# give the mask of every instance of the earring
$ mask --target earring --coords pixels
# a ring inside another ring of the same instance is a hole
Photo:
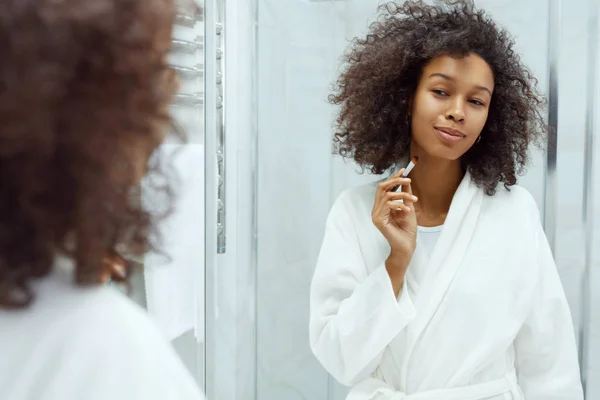
[[[475,143],[479,143],[481,140],[482,136],[480,134],[479,136]]]

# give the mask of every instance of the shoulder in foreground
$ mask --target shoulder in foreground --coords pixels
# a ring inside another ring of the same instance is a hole
[[[96,326],[98,332],[103,331],[122,335],[121,339],[127,342],[131,341],[139,344],[140,334],[150,339],[162,341],[166,342],[166,338],[161,335],[156,324],[151,319],[147,312],[134,302],[121,293],[109,287],[104,287],[98,289],[97,298],[91,298],[85,310],[80,310],[89,315],[90,323]],[[88,318],[84,313],[81,318],[87,319]]]
[[[87,353],[92,352],[99,352],[103,354],[126,352],[131,355],[151,350],[151,346],[159,347],[163,344],[167,345],[167,339],[161,333],[157,326],[143,309],[125,296],[112,288],[103,287],[63,287],[60,296],[61,308],[53,307],[54,314],[59,313],[63,315],[61,322],[61,330],[65,331],[65,339],[77,343],[81,350]]]
[[[167,339],[160,331],[155,323],[143,309],[125,296],[109,287],[94,288],[81,299],[85,301],[68,316],[70,328],[64,339],[70,342],[69,347],[76,364],[87,368],[97,378],[92,384],[102,381],[102,386],[95,388],[97,396],[93,399],[158,399],[199,400],[203,398],[202,394],[181,360],[177,356]]]

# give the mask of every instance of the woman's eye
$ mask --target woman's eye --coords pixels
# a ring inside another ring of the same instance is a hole
[[[484,102],[482,102],[478,100],[472,99],[474,100],[469,101],[473,104],[481,106],[485,105],[482,103]]]
[[[442,96],[446,96],[448,95],[447,93],[443,91],[438,89],[435,89],[431,91],[437,94]]]

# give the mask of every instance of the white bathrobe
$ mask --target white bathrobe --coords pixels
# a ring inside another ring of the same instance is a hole
[[[123,295],[110,287],[80,287],[73,284],[73,262],[59,256],[52,273],[32,284],[36,298],[29,308],[22,310],[0,309],[0,400],[202,400],[204,397],[194,379],[156,325],[143,310]]]
[[[390,252],[389,244],[370,220],[377,184],[370,184],[345,191],[336,201],[328,218],[324,240],[311,287],[310,339],[313,352],[328,372],[341,383],[352,387],[348,400],[583,400],[574,332],[570,312],[553,258],[540,222],[539,212],[531,195],[518,185],[507,192],[501,185],[495,196],[488,196],[471,181],[470,175],[466,174],[454,197],[442,232],[432,254],[428,254],[418,237],[416,250],[407,271],[401,295],[396,300],[384,263]]]

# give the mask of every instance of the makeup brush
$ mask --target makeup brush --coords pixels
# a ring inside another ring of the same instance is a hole
[[[410,161],[404,172],[402,173],[402,177],[407,177],[415,166],[418,161],[419,157],[417,156],[413,156]]]
[[[406,178],[410,173],[415,166],[418,161],[419,157],[417,156],[413,156],[402,174],[402,177]],[[403,189],[401,185],[394,190],[395,192],[399,192]]]

